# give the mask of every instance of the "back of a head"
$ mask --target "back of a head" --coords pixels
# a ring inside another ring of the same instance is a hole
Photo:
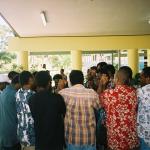
[[[53,80],[58,80],[62,79],[62,75],[60,74],[56,74],[55,76],[54,74]]]
[[[47,88],[49,84],[50,81],[52,80],[51,77],[47,71],[41,71],[37,73],[35,77],[35,82],[37,87]]]
[[[19,75],[17,75],[12,79],[11,84],[15,84],[13,85],[18,84],[19,84]]]
[[[59,71],[64,73],[64,69],[62,69]]]
[[[107,64],[106,62],[101,62],[97,64],[97,72],[100,73],[104,66],[108,65]]]
[[[33,77],[35,78],[35,77],[38,72],[39,71],[36,71],[32,73]]]
[[[97,67],[95,66],[93,66],[89,69],[97,71]]]
[[[127,66],[123,66],[122,68],[121,66],[117,73],[117,77],[120,82],[125,85],[130,85],[131,84],[132,76],[132,72],[131,68]]]
[[[102,74],[106,74],[110,77],[114,77],[115,71],[115,67],[113,65],[109,64],[107,65],[106,65],[102,68],[101,72]]]
[[[71,84],[74,85],[79,84],[83,84],[84,80],[84,76],[82,72],[83,71],[77,70],[72,70],[69,76]]]
[[[143,75],[147,78],[150,78],[150,67],[145,67],[142,71]]]
[[[19,75],[19,73],[15,71],[10,71],[8,74],[8,78],[11,80],[17,75]]]
[[[29,79],[34,77],[32,75],[29,71],[24,71],[20,73],[19,78],[20,83],[22,87],[25,85],[27,85],[29,83]]]

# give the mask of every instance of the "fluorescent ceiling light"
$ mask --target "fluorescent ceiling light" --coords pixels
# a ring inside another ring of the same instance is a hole
[[[42,11],[40,14],[42,21],[44,26],[46,26],[47,22],[46,14],[45,11]]]

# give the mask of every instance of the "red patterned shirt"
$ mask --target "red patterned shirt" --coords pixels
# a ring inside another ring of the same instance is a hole
[[[109,148],[113,150],[129,150],[134,148],[138,146],[137,125],[136,127],[137,109],[137,101],[136,90],[133,88],[128,86],[122,85],[118,85],[115,89],[107,90],[103,92],[100,96],[101,102],[106,112],[106,124],[107,128],[108,144]]]

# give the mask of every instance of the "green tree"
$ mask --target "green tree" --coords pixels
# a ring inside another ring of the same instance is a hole
[[[67,67],[67,69],[70,68],[71,64],[71,60],[70,55],[53,55],[51,56],[49,61],[52,63],[52,67],[57,69],[64,68],[66,69]]]
[[[0,68],[4,67],[5,64],[7,64],[11,63],[13,59],[16,59],[16,55],[11,53],[5,52],[0,52]]]
[[[14,36],[12,31],[8,26],[4,25],[0,25],[0,51],[5,51],[8,47],[8,43],[9,37],[10,37]]]

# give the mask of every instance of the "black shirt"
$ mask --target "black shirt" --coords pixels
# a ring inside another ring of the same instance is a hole
[[[29,104],[33,118],[34,120],[36,145],[35,145],[37,150],[61,150],[63,149],[64,141],[64,117],[66,112],[66,108],[64,100],[62,96],[58,94],[53,94],[49,91],[45,91],[47,90],[39,92],[38,92],[29,99]]]

